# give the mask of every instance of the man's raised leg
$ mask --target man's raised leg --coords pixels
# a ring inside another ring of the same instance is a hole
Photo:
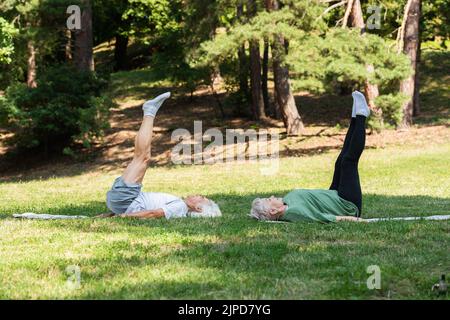
[[[151,158],[151,144],[152,140],[153,130],[154,117],[150,116],[144,116],[141,126],[135,139],[135,147],[133,159],[124,172],[122,178],[125,183],[134,184],[141,184],[145,175],[149,162]]]
[[[124,172],[122,178],[125,183],[134,184],[141,184],[143,180],[151,158],[151,145],[152,141],[154,120],[157,112],[160,107],[165,100],[170,97],[170,93],[165,93],[153,99],[148,101],[143,105],[144,115],[142,123],[135,140],[135,147],[133,159]]]

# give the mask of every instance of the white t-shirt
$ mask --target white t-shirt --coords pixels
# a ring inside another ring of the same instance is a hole
[[[137,212],[141,211],[163,209],[166,219],[175,218],[179,218],[186,217],[188,212],[188,208],[184,201],[180,198],[170,194],[165,193],[145,192],[141,192],[137,198],[133,201],[124,214]]]

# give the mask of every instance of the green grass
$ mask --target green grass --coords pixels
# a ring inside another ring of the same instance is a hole
[[[449,273],[449,222],[386,222],[370,224],[272,224],[257,222],[246,217],[252,199],[257,195],[282,195],[293,188],[328,188],[332,173],[332,165],[337,153],[333,152],[308,157],[280,159],[280,172],[274,177],[260,175],[258,164],[164,167],[149,169],[145,181],[145,191],[155,190],[174,193],[183,196],[193,192],[209,195],[221,205],[224,216],[218,219],[193,219],[140,221],[116,219],[64,221],[37,221],[13,220],[11,213],[28,211],[58,214],[94,214],[106,211],[103,196],[118,173],[85,171],[69,175],[32,180],[4,182],[0,185],[0,298],[65,299],[143,298],[164,299],[244,298],[303,299],[321,298],[354,299],[403,299],[436,298],[430,289],[442,273]],[[363,217],[449,214],[450,202],[450,144],[430,145],[421,149],[406,146],[366,150],[360,163],[364,202]],[[66,267],[77,264],[81,271],[81,288],[74,290],[66,286]],[[365,268],[377,264],[381,270],[381,290],[369,290],[365,284],[369,275]]]

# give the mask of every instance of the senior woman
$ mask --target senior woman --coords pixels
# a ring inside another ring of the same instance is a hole
[[[344,143],[342,150],[335,163],[335,169],[331,186],[328,190],[296,189],[290,192],[283,198],[273,196],[269,198],[258,198],[253,201],[250,216],[259,220],[279,220],[293,222],[316,222],[325,223],[345,221],[365,222],[361,219],[362,195],[358,171],[358,163],[365,146],[365,128],[366,118],[371,114],[365,98],[361,92],[356,91],[352,93],[353,101],[352,119]]]

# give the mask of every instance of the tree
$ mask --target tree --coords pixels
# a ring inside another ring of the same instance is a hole
[[[303,122],[299,114],[291,88],[289,81],[289,67],[284,63],[288,48],[288,44],[282,34],[279,34],[274,37],[272,44],[273,63],[274,81],[276,102],[281,113],[288,135],[299,135],[304,128]],[[270,9],[275,11],[280,9],[280,5],[278,0],[272,0],[272,3],[269,3]]]
[[[248,84],[249,72],[249,67],[248,58],[246,52],[245,43],[238,48],[239,71],[239,90],[242,95],[246,98],[248,97],[249,88]],[[244,6],[242,0],[237,3],[236,19],[240,23],[244,23]]]
[[[262,87],[261,68],[260,45],[259,39],[252,39],[249,44],[250,50],[250,74],[252,98],[252,109],[254,118],[258,120],[266,117],[264,105]],[[253,18],[257,12],[257,6],[255,0],[248,0],[248,15]]]
[[[26,28],[23,31],[24,38],[26,39],[27,57],[27,71],[26,82],[28,87],[33,88],[37,86],[36,80],[37,72],[37,61],[36,63],[37,56],[36,41],[38,37],[37,33],[38,33],[40,21],[39,12],[39,1],[34,0],[27,3],[22,3],[18,1],[16,9],[26,22],[25,23]]]
[[[416,63],[415,77],[414,82],[415,80],[415,85],[413,101],[413,116],[415,117],[419,115],[420,113],[420,80],[419,73],[420,75],[421,53],[422,31],[422,25],[424,25],[420,23],[420,17],[419,19],[419,32],[417,54]],[[419,10],[422,16],[422,2],[420,2],[420,5]],[[444,43],[445,45],[445,40]]]
[[[92,18],[92,9],[90,0],[81,0],[82,7],[81,20],[81,30],[75,30],[75,36],[74,61],[76,66],[79,70],[88,71],[94,71],[95,68],[93,54],[93,41]]]
[[[31,37],[27,42],[27,50],[28,54],[27,65],[27,86],[31,88],[35,88],[37,86],[36,77],[37,72],[36,69],[37,68],[36,63],[36,51],[35,42]],[[31,24],[29,22],[26,27],[31,28]]]
[[[421,0],[408,0],[405,9],[402,25],[399,30],[399,41],[398,45],[399,51],[401,51],[409,57],[413,73],[406,79],[400,82],[400,92],[408,97],[408,100],[404,103],[402,108],[403,112],[402,127],[408,127],[412,125],[414,109],[414,100],[415,92],[419,92],[418,84],[416,81],[417,61],[420,45],[419,27],[421,3]]]
[[[127,35],[123,35],[120,31],[118,31],[115,36],[115,44],[114,57],[115,63],[114,70],[117,71],[126,69],[128,64],[128,60],[127,53],[129,38]]]
[[[1,72],[2,86],[6,87],[10,84],[18,81],[27,83],[29,87],[35,87],[40,67],[43,67],[49,64],[64,62],[64,56],[65,48],[68,43],[66,34],[67,30],[66,26],[64,22],[67,17],[65,8],[74,1],[68,0],[30,0],[26,1],[22,0],[3,0],[0,5],[0,10],[1,16],[14,26],[17,30],[13,38],[14,48],[14,54],[11,61],[7,66],[3,66]]]
[[[395,126],[401,121],[401,106],[404,100],[403,96],[394,88],[400,81],[408,77],[411,73],[409,59],[403,54],[398,54],[390,48],[389,43],[379,36],[368,33],[362,38],[358,29],[334,28],[328,30],[325,36],[310,36],[299,41],[293,39],[290,44],[292,48],[287,58],[293,74],[292,83],[296,90],[306,90],[317,93],[332,92],[343,85],[352,88],[363,86],[366,81],[379,85],[381,94],[376,101],[377,106],[383,110],[383,122]],[[378,122],[372,123],[372,117],[368,122],[372,128],[379,129]],[[368,72],[366,65],[374,65],[374,72]]]
[[[270,45],[268,40],[266,37],[264,40],[264,48],[262,64],[262,74],[261,78],[262,84],[261,83],[262,89],[263,99],[266,112],[266,114],[272,115],[272,116],[276,117],[276,110],[273,110],[271,105],[270,104],[268,85],[269,63],[269,49]]]
[[[360,0],[353,0],[353,2],[349,0],[349,4],[351,4],[351,8],[349,16],[350,24],[352,27],[360,29],[362,36],[365,32],[365,24],[362,11],[361,6]],[[376,107],[375,103],[375,99],[379,96],[379,90],[377,85],[373,84],[366,80],[364,87],[365,93],[368,100],[368,103],[370,107],[376,114],[379,119],[382,120],[382,110]],[[369,73],[373,73],[374,69],[373,65],[369,64],[366,67]]]
[[[318,2],[306,0],[286,0],[283,7],[279,6],[279,1],[266,1],[266,10],[261,10],[251,19],[243,23],[237,23],[227,28],[226,32],[218,32],[212,40],[203,42],[197,55],[198,59],[195,63],[212,67],[219,65],[228,65],[235,59],[239,47],[246,42],[250,43],[256,40],[260,43],[267,41],[270,45],[272,53],[271,64],[273,68],[275,101],[276,109],[280,114],[289,135],[299,135],[304,126],[295,102],[291,87],[289,70],[290,66],[286,61],[289,51],[289,42],[294,39],[301,40],[325,30],[325,24],[319,16],[323,9],[323,5]],[[267,79],[267,65],[262,69],[266,70],[263,78]],[[268,65],[268,53],[266,49],[266,60]],[[261,66],[257,69],[261,71]]]

